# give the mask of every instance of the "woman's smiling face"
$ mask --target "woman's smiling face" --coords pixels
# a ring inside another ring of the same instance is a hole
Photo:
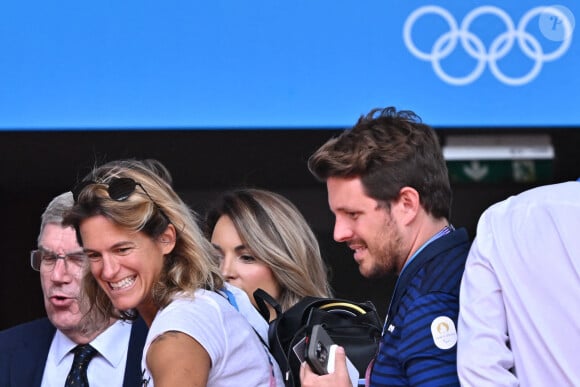
[[[98,215],[86,219],[80,223],[80,232],[83,243],[83,247],[90,260],[90,271],[110,299],[115,308],[122,310],[137,309],[144,318],[149,314],[156,312],[151,296],[153,286],[157,281],[162,270],[164,258],[174,247],[174,242],[167,243],[167,241],[175,241],[172,225],[155,241],[142,232],[135,232],[121,227],[102,215]]]

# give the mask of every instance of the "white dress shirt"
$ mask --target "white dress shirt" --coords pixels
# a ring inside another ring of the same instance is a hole
[[[124,377],[128,347],[132,324],[121,321],[117,321],[93,340],[90,344],[99,352],[88,364],[87,375],[90,385],[96,387],[102,386],[110,387],[122,385]],[[72,341],[61,332],[57,330],[50,347],[42,381],[42,387],[63,387],[73,361],[74,355],[71,351],[77,344]]]
[[[476,236],[468,256],[461,286],[458,328],[458,373],[463,386],[571,386],[580,384],[580,361],[578,356],[580,349],[580,182],[568,182],[535,188],[497,203],[484,212],[479,221]]]

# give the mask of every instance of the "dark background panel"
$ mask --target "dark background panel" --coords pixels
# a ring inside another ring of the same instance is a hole
[[[337,295],[358,300],[373,300],[383,316],[396,278],[392,277],[369,281],[361,277],[348,249],[332,240],[333,219],[327,205],[325,187],[311,176],[306,167],[307,157],[337,130],[278,130],[160,131],[100,131],[0,132],[0,206],[3,219],[0,230],[0,245],[2,252],[0,263],[0,329],[44,315],[38,274],[31,269],[28,262],[29,251],[35,248],[42,210],[54,196],[72,187],[93,165],[119,158],[158,158],[172,172],[175,188],[190,205],[199,212],[221,191],[240,185],[250,185],[280,192],[294,202],[303,212],[319,239],[324,256],[330,267],[332,284]],[[458,184],[453,186],[454,198],[451,221],[457,226],[465,226],[473,237],[478,216],[488,205],[533,186],[511,183],[501,184]],[[578,147],[580,143],[580,129],[557,130],[552,128],[544,132],[551,135],[556,153],[552,181],[556,182],[573,179],[580,175]],[[458,130],[439,130],[443,143],[448,134]]]

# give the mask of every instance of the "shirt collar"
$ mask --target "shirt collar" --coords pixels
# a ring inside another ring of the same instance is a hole
[[[70,339],[63,333],[59,330],[57,330],[54,337],[53,342],[55,357],[59,365],[63,360],[69,353],[77,344]]]
[[[99,353],[99,355],[114,367],[118,367],[125,358],[125,354],[128,350],[128,346],[131,330],[131,323],[118,320],[112,325],[100,334],[90,343]],[[77,344],[59,330],[57,330],[54,338],[55,350],[55,357],[60,365],[63,360]]]
[[[426,247],[431,243],[441,237],[455,230],[454,226],[450,224],[450,225],[446,226],[434,235],[416,250],[414,254],[410,257],[404,265],[402,271],[401,269],[401,274],[404,270],[415,257]]]

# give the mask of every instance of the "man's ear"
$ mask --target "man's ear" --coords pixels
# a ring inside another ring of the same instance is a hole
[[[164,255],[171,253],[175,246],[176,240],[176,232],[175,228],[173,224],[169,224],[163,233],[158,237],[158,241],[160,242],[161,248]]]
[[[415,219],[421,208],[420,196],[417,190],[411,187],[406,186],[400,189],[398,200],[396,201],[400,212],[401,218],[404,224],[409,224]]]

